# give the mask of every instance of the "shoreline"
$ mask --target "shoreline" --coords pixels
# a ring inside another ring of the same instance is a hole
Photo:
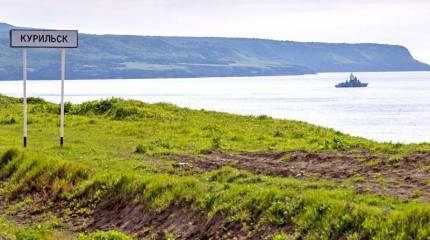
[[[259,78],[266,77],[270,78],[281,77],[287,77],[300,76],[298,77],[307,76],[312,76],[326,74],[336,74],[343,73],[348,74],[352,72],[357,74],[376,73],[409,73],[426,72],[430,73],[430,71],[426,70],[422,70],[408,71],[398,70],[400,71],[356,71],[334,72],[321,72],[305,74],[278,75],[254,75],[232,76],[216,76],[182,77],[167,77],[145,78],[84,78],[66,79],[66,81],[97,81],[101,80],[106,81],[106,80],[110,81],[110,80],[114,81],[121,80],[174,80],[179,79],[177,80],[190,79],[216,79],[235,78],[239,79],[244,78]],[[26,81],[58,81],[61,79],[32,79],[30,78]],[[9,82],[22,81],[22,79],[6,80],[1,80],[0,78],[0,82]]]

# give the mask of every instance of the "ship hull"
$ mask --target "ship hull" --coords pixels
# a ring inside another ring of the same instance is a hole
[[[363,88],[368,87],[368,85],[366,82],[365,84],[353,86],[349,86],[335,85],[336,88]]]

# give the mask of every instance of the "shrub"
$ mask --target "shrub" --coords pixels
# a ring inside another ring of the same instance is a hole
[[[110,112],[114,105],[120,99],[114,98],[110,98],[112,99],[106,99],[95,101],[91,101],[76,105],[71,109],[71,113],[76,114],[80,114],[82,115],[92,113],[101,115]]]
[[[143,154],[147,153],[147,149],[146,146],[145,146],[141,144],[140,144],[138,145],[137,145],[135,150],[134,152],[139,154]]]
[[[221,149],[222,145],[221,137],[220,136],[216,136],[212,138],[212,148],[217,149]]]
[[[124,100],[117,98],[112,98],[110,99],[106,99],[95,101],[86,102],[78,105],[71,105],[70,109],[70,113],[75,114],[84,115],[93,114],[106,116],[111,118],[115,120],[140,120],[144,118],[153,118],[161,120],[170,119],[174,116],[168,111],[177,111],[177,109],[172,106],[168,104],[158,104],[157,109],[151,107],[147,104],[141,102],[130,100]]]
[[[19,103],[21,101],[22,103],[21,99],[17,98],[16,98],[5,96],[1,94],[0,95],[0,107],[8,107],[9,105]]]
[[[43,99],[39,97],[28,97],[27,99],[27,103],[30,104],[47,104],[48,102]]]
[[[282,131],[278,130],[277,130],[275,131],[274,131],[272,135],[274,136],[272,137],[283,137],[284,135]]]
[[[327,141],[327,139],[324,143],[324,149],[331,150],[345,150],[347,146],[346,145],[341,139],[337,138],[333,138],[331,141]]]
[[[156,139],[158,140],[151,142],[151,144],[155,147],[157,147],[162,149],[166,149],[168,150],[173,148],[172,144],[169,142],[165,140],[160,139]]]
[[[64,111],[65,113],[69,113],[71,110],[73,106],[71,102],[65,102],[64,105]],[[61,105],[60,107],[60,112],[61,110]]]
[[[0,122],[1,125],[8,125],[15,124],[16,122],[15,118],[11,117],[6,119],[5,119],[1,121]]]
[[[267,115],[263,115],[265,114],[257,116],[257,119],[262,120],[266,120],[273,119]]]
[[[114,109],[112,113],[112,118],[116,120],[126,119],[130,119],[137,118],[140,116],[139,111],[139,109],[135,107],[118,107]]]

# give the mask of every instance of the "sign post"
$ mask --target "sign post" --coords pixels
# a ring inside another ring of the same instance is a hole
[[[23,93],[23,144],[25,149],[27,145],[27,88],[26,84],[27,80],[27,52],[28,54],[27,48],[23,48]]]
[[[27,62],[28,48],[61,48],[61,86],[60,109],[60,146],[62,147],[64,143],[64,115],[65,111],[64,106],[64,93],[65,71],[65,52],[66,48],[78,48],[78,31],[74,30],[35,30],[13,29],[10,32],[10,47],[15,48],[23,48],[23,129],[23,133],[24,147],[27,147],[27,85],[26,87],[27,79]]]
[[[64,91],[65,71],[65,48],[62,48],[61,51],[61,98],[60,102],[61,100],[60,121],[60,146],[62,147],[64,143],[64,120],[65,116],[64,101]]]

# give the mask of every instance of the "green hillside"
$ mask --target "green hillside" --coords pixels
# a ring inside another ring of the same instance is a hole
[[[22,117],[20,99],[0,96],[0,237],[15,239],[129,239],[121,232],[138,239],[253,239],[428,239],[430,235],[430,181],[430,144],[410,145],[379,143],[343,134],[333,130],[295,121],[279,120],[264,116],[241,116],[223,113],[185,109],[168,104],[147,104],[142,102],[113,99],[89,102],[78,105],[67,104],[65,148],[58,147],[58,106],[36,98],[29,98],[29,148],[21,149]],[[96,231],[103,231],[88,235],[81,234]]]
[[[311,43],[254,39],[228,38],[133,36],[80,34],[79,49],[70,49],[67,53],[67,79],[133,78],[206,77],[241,76],[258,76],[308,74],[319,72],[392,71],[430,71],[430,66],[415,60],[407,49],[402,46],[377,44]],[[30,79],[59,79],[59,50],[31,49],[29,55]],[[9,44],[9,33],[10,25],[2,24],[0,28],[0,80],[10,80],[21,79],[21,53],[19,49],[10,49]]]

